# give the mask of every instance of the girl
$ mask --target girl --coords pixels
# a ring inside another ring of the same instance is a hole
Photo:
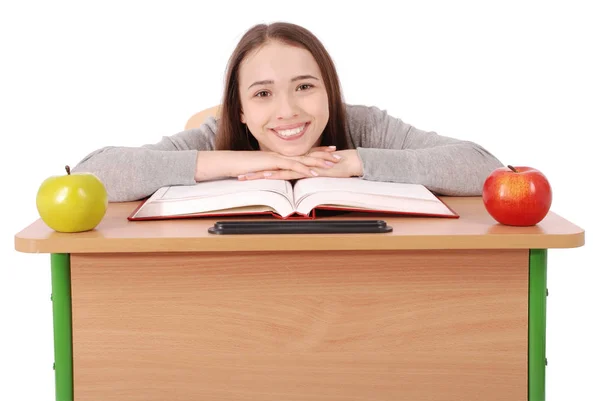
[[[497,158],[477,144],[422,131],[375,107],[344,104],[336,70],[331,58],[319,40],[305,28],[289,23],[275,23],[256,25],[246,32],[230,57],[219,119],[210,116],[199,128],[191,129],[138,148],[105,147],[88,155],[74,168],[74,172],[93,172],[105,183],[111,202],[137,200],[150,195],[164,185],[191,185],[197,182],[232,177],[242,180],[263,179],[283,179],[290,180],[316,176],[339,177],[359,177],[367,180],[418,183],[441,195],[466,196],[481,196],[482,184],[491,171],[502,165]]]

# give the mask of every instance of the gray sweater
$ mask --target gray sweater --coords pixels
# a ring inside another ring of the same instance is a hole
[[[480,196],[485,179],[493,169],[502,166],[499,160],[478,144],[438,135],[434,132],[424,132],[377,108],[357,105],[346,105],[348,142],[351,148],[356,149],[363,164],[363,180],[385,181],[423,184],[434,193],[453,196]],[[218,120],[210,116],[199,128],[189,129],[171,136],[165,136],[158,143],[144,145],[140,147],[104,147],[89,154],[74,168],[72,172],[93,172],[106,185],[110,202],[139,200],[150,195],[162,186],[177,185],[191,185],[195,183],[197,150],[214,150]]]

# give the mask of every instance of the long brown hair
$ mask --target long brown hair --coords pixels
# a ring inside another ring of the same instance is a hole
[[[249,53],[271,40],[276,40],[286,44],[303,48],[309,51],[315,59],[320,68],[328,98],[329,119],[321,137],[321,145],[335,145],[339,151],[348,148],[346,132],[346,118],[339,80],[333,61],[320,40],[305,28],[291,23],[279,22],[268,25],[264,24],[255,25],[245,33],[237,45],[229,59],[221,108],[221,118],[219,122],[216,139],[216,150],[258,150],[259,146],[256,140],[249,132],[245,124],[241,122],[240,118],[242,110],[239,89],[239,66]]]

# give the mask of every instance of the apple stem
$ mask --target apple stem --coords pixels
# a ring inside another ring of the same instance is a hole
[[[65,169],[66,171],[69,176],[71,174],[70,169],[71,168],[67,165],[66,164]]]
[[[509,165],[507,167],[512,171],[516,173],[518,172],[513,166]]]

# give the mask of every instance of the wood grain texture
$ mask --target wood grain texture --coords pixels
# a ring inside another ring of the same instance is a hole
[[[527,353],[528,251],[520,250],[440,251],[213,253],[72,255],[74,384],[75,400],[129,401],[200,400],[238,401],[401,400],[491,401],[527,400]]]
[[[215,105],[210,108],[200,111],[191,116],[185,124],[184,129],[186,130],[199,127],[205,122],[208,117],[216,117],[217,120],[220,119],[221,111],[221,105]]]
[[[96,229],[81,233],[63,233],[55,232],[39,220],[15,235],[15,249],[22,252],[39,253],[183,252],[277,251],[333,250],[463,249],[527,249],[572,248],[584,245],[584,230],[551,212],[538,225],[529,227],[511,227],[496,223],[487,212],[480,197],[441,197],[447,204],[461,216],[457,219],[418,217],[395,217],[364,213],[351,213],[335,219],[385,219],[393,228],[393,232],[384,234],[349,234],[245,235],[241,238],[234,235],[213,235],[206,231],[218,220],[227,220],[232,218],[208,218],[130,222],[126,218],[140,202],[110,203],[108,212]],[[237,220],[256,220],[262,218],[233,218]]]

